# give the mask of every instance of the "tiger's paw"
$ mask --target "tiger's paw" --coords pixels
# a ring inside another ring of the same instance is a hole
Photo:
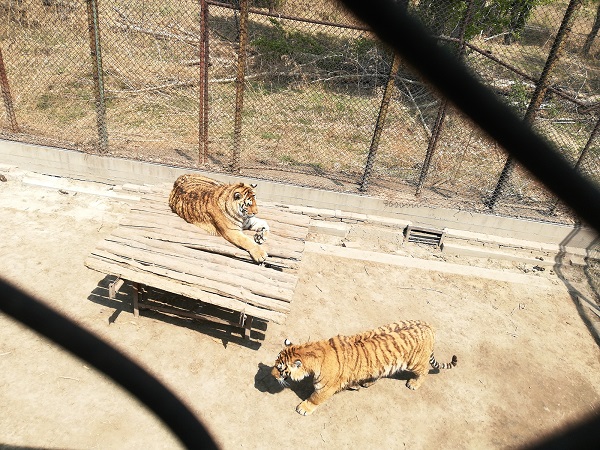
[[[305,400],[296,407],[296,412],[304,416],[311,415],[317,407],[317,406],[310,403],[306,400]]]
[[[412,378],[414,379],[409,379],[406,384],[407,387],[412,390],[418,390],[422,383],[422,380],[416,379]]]
[[[262,228],[258,230],[254,236],[254,241],[258,244],[260,245],[266,242],[269,231],[267,228]]]
[[[373,385],[377,380],[372,380],[370,381],[365,381],[359,384],[363,388],[367,388]]]
[[[258,246],[256,246],[256,247],[249,251],[249,252],[251,256],[254,261],[260,264],[264,263],[268,255],[266,251],[262,248]]]

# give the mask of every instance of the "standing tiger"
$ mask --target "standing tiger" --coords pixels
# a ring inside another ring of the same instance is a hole
[[[259,245],[265,242],[269,231],[269,227],[266,221],[255,217],[258,211],[254,192],[255,184],[248,185],[243,183],[231,184],[223,184],[210,178],[194,174],[186,174],[179,177],[175,182],[169,198],[169,205],[172,211],[188,222],[196,225],[212,234],[218,234],[237,247],[247,251],[255,262],[262,263],[268,257],[267,252]],[[251,230],[256,231],[254,241],[241,230]]]
[[[314,376],[314,391],[312,395],[297,406],[296,411],[303,415],[311,415],[318,406],[336,393],[347,388],[356,389],[369,386],[380,378],[405,370],[413,372],[415,377],[408,380],[406,386],[414,390],[419,388],[428,373],[429,365],[436,369],[449,369],[457,365],[457,357],[453,355],[451,363],[439,364],[433,355],[434,337],[434,330],[432,326],[422,321],[402,321],[351,336],[337,336],[330,339],[297,345],[293,345],[286,339],[284,348],[279,354],[271,373],[283,387],[288,385],[287,379],[299,381],[310,375]]]

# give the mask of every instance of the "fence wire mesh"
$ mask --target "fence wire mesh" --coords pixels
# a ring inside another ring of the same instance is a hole
[[[336,1],[278,0],[168,0],[159,2],[140,0],[0,0],[0,78],[3,96],[0,137],[249,176],[335,190],[381,196],[389,200],[388,205],[428,204],[571,224],[578,220],[528,173],[508,159],[506,153],[412,73],[406,65]],[[398,0],[490,87],[560,151],[583,175],[600,184],[600,157],[598,125],[600,118],[600,4],[590,0]]]
[[[585,273],[589,283],[591,287],[596,294],[600,293],[600,241],[596,241],[595,245],[591,246],[588,250],[587,257],[587,264],[585,268]]]
[[[16,117],[20,133],[16,135],[16,139],[33,140],[60,146],[93,148],[97,135],[95,131],[94,96],[91,84],[89,57],[90,51],[85,3],[54,3],[30,0],[6,1],[0,3],[0,27],[2,51]],[[14,133],[10,123],[5,94],[5,107],[3,111],[3,131]]]

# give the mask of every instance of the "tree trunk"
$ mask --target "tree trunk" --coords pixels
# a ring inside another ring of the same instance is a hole
[[[529,17],[533,9],[532,2],[528,0],[513,0],[510,10],[511,14],[509,29],[504,38],[504,43],[507,45],[512,44],[515,40],[517,35],[522,32]]]
[[[599,3],[594,23],[590,32],[586,38],[585,42],[582,49],[582,53],[587,56],[588,55],[594,40],[596,37],[600,28],[600,3]]]

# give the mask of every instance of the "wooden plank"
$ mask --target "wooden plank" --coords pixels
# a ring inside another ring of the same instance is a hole
[[[135,239],[150,239],[158,242],[162,241],[197,251],[203,251],[209,254],[220,255],[225,257],[229,260],[238,260],[247,265],[246,270],[252,270],[252,266],[261,267],[253,261],[247,252],[227,243],[213,240],[206,240],[191,238],[180,237],[175,234],[170,236],[155,230],[144,230],[143,234],[139,233],[139,230],[123,228],[120,228],[113,233],[114,236]],[[297,269],[299,262],[295,259],[285,258],[281,258],[276,255],[269,255],[264,266],[271,268],[270,266],[291,270]]]
[[[204,278],[195,274],[189,274],[175,271],[167,267],[163,267],[145,263],[145,262],[123,256],[116,255],[105,250],[97,249],[89,257],[96,257],[108,263],[113,263],[120,268],[113,270],[117,272],[123,267],[127,267],[139,273],[152,273],[166,277],[186,283],[190,285],[195,285],[199,291],[209,292],[227,297],[233,298],[258,307],[271,309],[275,311],[288,312],[289,308],[288,304],[291,300],[275,298],[251,292],[243,286],[237,287],[220,283],[216,281]],[[136,281],[137,277],[131,280]]]
[[[282,312],[255,306],[237,299],[222,296],[206,290],[201,289],[197,286],[188,284],[179,280],[174,280],[158,274],[150,272],[141,272],[125,265],[119,265],[96,256],[92,255],[86,259],[85,265],[93,269],[105,273],[121,277],[125,279],[157,288],[162,290],[193,299],[199,300],[224,308],[239,312],[243,312],[249,315],[281,324],[285,321],[286,314]]]
[[[121,233],[116,233],[106,238],[107,241],[123,242],[131,246],[152,250],[158,262],[163,255],[175,257],[187,264],[199,265],[218,271],[220,278],[233,275],[242,279],[244,278],[288,289],[293,289],[297,281],[297,276],[289,273],[277,271],[248,262],[244,262],[219,255],[200,251],[166,241],[161,241],[136,235],[125,238],[121,237]]]
[[[200,278],[209,287],[220,288],[234,297],[254,294],[279,300],[290,302],[293,295],[293,289],[279,287],[273,284],[259,282],[246,278],[242,278],[230,273],[224,276],[222,271],[215,270],[207,264],[203,265],[197,264],[190,264],[178,258],[164,254],[158,255],[150,249],[130,246],[127,242],[115,242],[106,239],[94,249],[93,254],[98,254],[97,249],[122,257],[158,267],[163,267],[171,271],[192,275]]]
[[[257,295],[249,292],[241,287],[237,289],[231,286],[225,285],[193,275],[171,270],[169,268],[146,264],[137,260],[119,256],[103,250],[97,249],[89,257],[95,257],[120,268],[127,268],[132,270],[139,274],[143,275],[148,273],[157,275],[195,287],[200,292],[205,292],[218,295],[258,307],[281,312],[289,312],[289,306],[287,302]],[[161,289],[161,286],[153,286]],[[135,278],[130,281],[136,281]]]
[[[132,208],[132,214],[128,215],[128,220],[133,221],[137,220],[141,224],[147,222],[165,224],[165,226],[176,226],[180,221],[190,226],[193,226],[201,230],[201,228],[187,222],[169,209],[154,209],[147,206],[149,205],[138,205]],[[286,238],[290,238],[300,240],[305,240],[308,233],[308,228],[289,224],[285,222],[273,221],[267,216],[263,216],[257,216],[267,221],[270,229],[270,236],[278,236]]]
[[[216,235],[212,235],[201,228],[195,225],[186,222],[182,219],[175,215],[167,216],[143,212],[136,210],[120,223],[121,225],[139,228],[154,228],[163,230],[167,232],[172,232],[172,230],[181,230],[196,235],[202,236],[213,239]],[[270,232],[266,243],[277,243],[278,247],[288,249],[294,251],[302,252],[306,235],[302,237],[296,233],[295,237],[289,233],[283,232],[278,228],[274,228]],[[254,231],[244,231],[248,236],[253,237]],[[222,237],[218,236],[218,240],[223,239]]]
[[[232,272],[239,276],[252,278],[258,281],[269,280],[269,282],[282,287],[295,286],[298,277],[293,273],[275,270],[264,266],[260,266],[248,261],[244,261],[217,254],[205,252],[193,249],[174,243],[163,241],[149,240],[142,236],[137,236],[128,238],[132,242],[138,242],[145,245],[148,241],[150,246],[157,252],[161,252],[189,260],[192,263],[197,263],[203,261],[213,264],[220,269],[222,275]],[[108,239],[115,240],[123,238],[112,234]]]
[[[239,249],[220,236],[213,236],[196,226],[186,222],[171,210],[168,204],[170,186],[139,193],[141,200],[133,206],[131,211],[116,230],[98,246],[86,260],[86,265],[94,270],[119,276],[125,279],[217,306],[221,308],[278,323],[284,323],[298,278],[296,273],[303,254],[310,221],[310,217],[292,213],[270,205],[260,205],[257,217],[268,221],[271,231],[264,246],[269,255],[266,262],[286,269],[285,271],[255,264],[246,251]],[[173,314],[186,316],[184,312],[175,309]],[[252,236],[253,232],[247,231],[247,235]],[[190,312],[188,318],[196,314]]]
[[[133,227],[129,228],[130,234],[123,235],[127,232],[128,226],[121,226],[112,234],[128,237],[132,237],[141,234],[148,238],[159,240],[167,241],[180,244],[187,247],[245,260],[253,263],[249,254],[245,250],[239,249],[222,238],[198,233],[187,233],[170,229],[165,230],[160,228],[139,230]],[[265,243],[265,248],[269,255],[266,262],[275,264],[288,268],[297,268],[302,255],[300,251],[289,250],[270,246]]]
[[[149,238],[164,241],[179,242],[185,245],[193,243],[199,245],[203,243],[210,244],[219,248],[223,248],[223,252],[227,254],[227,248],[231,251],[236,250],[240,250],[240,255],[244,255],[245,250],[238,248],[220,236],[211,235],[194,229],[190,230],[182,230],[170,227],[163,227],[158,224],[152,224],[148,223],[142,227],[133,225],[128,222],[124,222],[120,228],[124,230],[129,230]],[[305,245],[303,241],[297,241],[287,240],[276,237],[270,236],[266,243],[262,244],[263,247],[272,258],[280,258],[292,262],[301,260]],[[245,257],[250,261],[250,257],[246,251]],[[248,235],[251,239],[253,235]]]

